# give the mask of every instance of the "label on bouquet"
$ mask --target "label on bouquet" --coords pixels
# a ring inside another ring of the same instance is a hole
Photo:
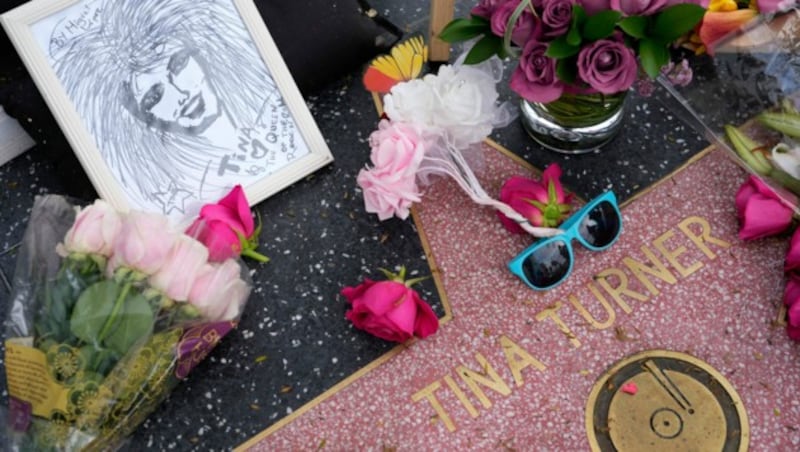
[[[207,356],[225,335],[229,332],[236,326],[235,322],[226,321],[199,325],[191,328],[186,331],[182,337],[178,345],[178,362],[175,371],[176,378],[185,379],[193,368]]]
[[[35,416],[49,417],[53,411],[67,412],[67,392],[64,387],[53,380],[50,374],[45,353],[38,349],[21,344],[14,339],[10,339],[5,342],[6,350],[5,362],[9,395],[18,401],[15,406],[23,407],[25,402],[29,404],[31,411]]]

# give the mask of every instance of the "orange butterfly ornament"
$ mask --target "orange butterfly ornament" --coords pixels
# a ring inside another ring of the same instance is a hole
[[[381,55],[373,60],[363,76],[363,83],[368,91],[380,93],[388,93],[395,84],[413,79],[419,76],[428,57],[428,48],[421,36],[415,36],[392,47],[390,54]]]

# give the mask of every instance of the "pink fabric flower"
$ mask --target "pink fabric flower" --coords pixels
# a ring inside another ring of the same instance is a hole
[[[122,266],[139,271],[147,275],[152,275],[162,267],[172,247],[179,235],[170,225],[166,216],[136,211],[131,211],[123,219],[120,231],[114,242],[112,258],[109,263],[109,269],[112,273],[117,268]]]
[[[101,200],[97,200],[91,205],[86,207],[79,211],[71,228],[67,231],[62,244],[57,245],[57,252],[63,257],[71,253],[97,254],[107,257],[111,255],[114,241],[120,230],[122,224],[120,216],[112,206]]]
[[[517,67],[510,77],[510,88],[525,99],[532,102],[547,103],[558,99],[564,91],[564,84],[556,77],[556,60],[546,56],[547,44],[532,40],[525,44]]]
[[[667,0],[610,0],[610,5],[611,9],[621,12],[627,16],[635,16],[633,15],[644,16],[651,15],[657,12],[667,5]]]
[[[610,0],[578,0],[577,3],[582,5],[588,15],[593,15],[603,10],[610,9]]]
[[[211,261],[220,262],[226,259],[239,256],[242,251],[242,241],[239,236],[250,240],[254,234],[255,228],[253,217],[247,199],[241,186],[237,185],[223,198],[217,204],[207,204],[202,207],[199,216],[186,231],[188,235],[194,237],[208,247]]]
[[[364,169],[359,172],[356,183],[363,189],[366,212],[377,213],[380,220],[385,220],[393,216],[403,219],[409,216],[409,209],[413,202],[419,202],[419,192],[416,182],[416,175],[425,153],[426,144],[424,139],[415,127],[409,124],[381,120],[378,131],[373,132],[370,137],[372,168]]]
[[[570,210],[571,195],[566,195],[560,182],[561,171],[558,164],[552,164],[543,172],[541,182],[519,176],[514,176],[507,180],[501,189],[500,201],[510,206],[524,217],[534,226],[555,227],[567,217]],[[526,232],[513,220],[498,211],[498,215],[504,227],[510,232],[522,234]]]
[[[175,301],[186,301],[200,271],[207,262],[209,255],[208,249],[200,242],[186,235],[181,235],[171,249],[162,267],[148,279],[150,284]]]
[[[363,283],[355,287],[345,287],[341,292],[351,305],[351,309],[347,311],[345,315],[353,324],[357,328],[365,331],[382,339],[395,342],[403,342],[414,336],[424,338],[436,332],[439,324],[438,319],[433,311],[427,303],[421,299],[417,292],[400,282],[390,280],[377,282],[365,278]]]
[[[581,79],[587,83],[594,89],[605,94],[613,94],[629,89],[637,78],[638,68],[636,56],[632,50],[619,40],[603,39],[595,42],[581,49],[578,55],[578,72]]]
[[[512,32],[511,41],[517,45],[521,46],[531,38],[536,39],[541,33],[539,19],[534,16],[527,7],[521,14],[514,25]],[[490,20],[491,29],[494,34],[498,36],[503,37],[505,33],[509,20],[520,2],[520,0],[510,0],[497,7],[492,13]]]
[[[777,234],[786,230],[791,223],[793,211],[779,197],[774,191],[757,177],[750,175],[746,182],[740,187],[736,194],[735,201],[740,222],[739,239],[744,240],[752,240]]]
[[[205,319],[212,321],[233,320],[239,315],[250,292],[250,286],[240,278],[241,269],[238,263],[231,258],[219,264],[206,264],[198,271],[198,275],[189,293],[188,301],[199,310]]]

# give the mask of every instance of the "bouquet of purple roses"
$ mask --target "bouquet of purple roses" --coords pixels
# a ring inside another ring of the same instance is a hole
[[[478,39],[465,59],[466,64],[477,63],[495,55],[518,58],[518,65],[510,79],[510,88],[529,102],[550,103],[565,94],[591,94],[610,95],[626,91],[644,74],[653,79],[663,71],[687,71],[686,65],[671,65],[669,48],[678,39],[692,30],[702,19],[705,9],[689,0],[481,0],[471,11],[471,17],[453,20],[440,33],[439,38],[450,43]]]

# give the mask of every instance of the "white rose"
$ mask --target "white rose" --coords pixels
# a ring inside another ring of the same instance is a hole
[[[432,125],[437,109],[437,103],[434,91],[431,85],[419,79],[415,79],[395,85],[391,90],[384,98],[384,111],[391,121],[396,122],[403,122],[414,123],[424,125]]]
[[[437,109],[433,116],[433,124],[445,130],[457,148],[463,148],[471,144],[479,142],[489,135],[498,120],[499,110],[495,103],[499,97],[496,88],[496,83],[492,76],[485,71],[469,66],[441,66],[437,77],[427,76],[425,81],[431,84],[439,100]]]

